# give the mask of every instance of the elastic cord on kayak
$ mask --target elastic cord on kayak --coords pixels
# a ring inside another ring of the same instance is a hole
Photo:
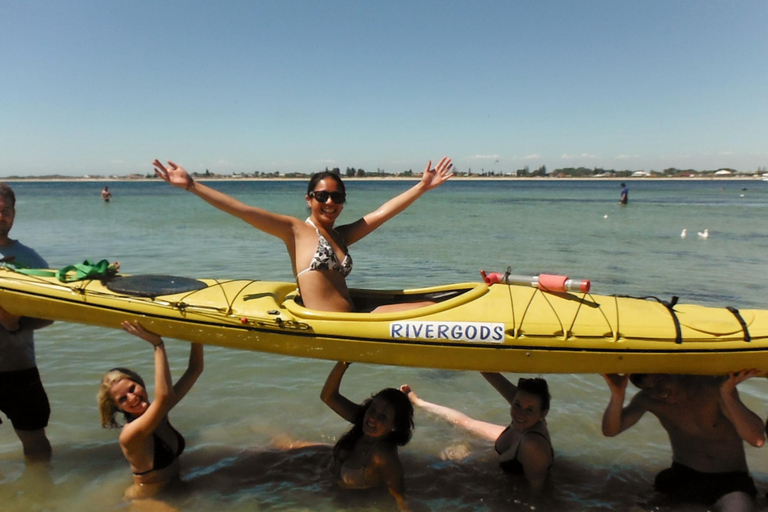
[[[731,307],[730,306],[725,308],[734,315],[741,326],[742,330],[744,334],[744,341],[749,342],[751,341],[751,336],[749,333],[747,325],[737,308]]]

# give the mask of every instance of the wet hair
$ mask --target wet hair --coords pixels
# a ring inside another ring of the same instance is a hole
[[[696,385],[696,376],[690,375],[664,374],[631,374],[629,378],[630,382],[640,389],[651,389],[660,390],[664,388],[668,388],[676,383],[682,385]],[[649,386],[648,379],[651,376],[655,377]]]
[[[636,374],[631,374],[629,377],[630,382],[637,387],[641,389],[643,388],[643,385],[646,378],[648,374],[642,374],[638,373]]]
[[[413,406],[406,394],[395,388],[385,388],[363,402],[358,413],[353,420],[353,427],[344,434],[335,445],[333,450],[334,460],[337,465],[341,465],[340,455],[341,451],[351,451],[357,442],[363,435],[363,423],[366,412],[375,400],[380,398],[393,406],[395,412],[394,423],[394,430],[386,437],[386,441],[402,446],[406,445],[410,440],[414,426],[413,417]]]
[[[541,411],[544,412],[549,410],[551,397],[546,379],[541,378],[520,378],[517,385],[517,389],[538,397],[540,400]]]
[[[315,188],[319,182],[326,178],[331,178],[335,181],[342,192],[346,192],[344,183],[339,175],[335,173],[328,171],[323,171],[312,175],[308,183],[307,196],[311,192],[315,190]]]
[[[15,195],[11,187],[4,182],[0,182],[0,197],[10,204],[11,207],[15,209]]]
[[[110,391],[115,384],[126,379],[137,383],[146,389],[143,379],[135,372],[126,368],[113,368],[106,373],[102,379],[97,396],[97,401],[100,413],[102,427],[107,428],[116,428],[121,426],[117,422],[115,417],[118,412],[122,412],[127,423],[134,418],[129,414],[121,410],[111,397]]]

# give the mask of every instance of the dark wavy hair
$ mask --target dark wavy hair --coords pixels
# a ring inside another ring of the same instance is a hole
[[[407,396],[399,390],[394,388],[385,388],[363,402],[360,410],[354,419],[353,425],[339,440],[334,447],[333,453],[335,462],[341,465],[340,455],[341,451],[350,451],[354,448],[355,444],[363,435],[363,423],[365,414],[375,399],[380,398],[392,405],[395,411],[394,429],[385,439],[399,446],[405,446],[411,439],[414,426],[413,417],[413,406]]]
[[[4,198],[10,205],[11,207],[15,209],[15,203],[16,201],[14,192],[12,188],[4,182],[0,182],[0,197]]]
[[[542,411],[548,411],[550,407],[551,396],[549,392],[547,381],[542,378],[519,378],[517,389],[539,397]]]
[[[331,178],[335,180],[341,192],[346,193],[345,186],[341,178],[338,174],[328,171],[323,171],[312,175],[308,183],[307,195],[314,190],[318,183],[322,180],[326,178]]]
[[[631,374],[629,377],[630,382],[637,387],[641,389],[642,389],[646,378],[648,374],[641,374],[637,373],[639,374]]]

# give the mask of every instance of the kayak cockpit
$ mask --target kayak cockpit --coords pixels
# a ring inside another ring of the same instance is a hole
[[[488,290],[488,286],[483,283],[468,283],[464,284],[409,290],[387,290],[349,289],[356,311],[347,313],[328,312],[309,309],[302,304],[301,299],[297,292],[287,295],[284,300],[282,306],[295,316],[308,319],[315,318],[358,320],[368,319],[372,316],[379,318],[409,318],[431,314],[447,310],[469,302],[485,294]],[[391,304],[425,302],[434,302],[434,304],[409,310],[386,313],[370,313],[379,306]]]

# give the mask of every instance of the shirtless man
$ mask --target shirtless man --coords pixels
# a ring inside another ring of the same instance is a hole
[[[736,387],[742,381],[761,374],[759,370],[744,370],[724,378],[700,376],[649,374],[623,375],[603,375],[611,391],[611,398],[603,416],[602,429],[605,436],[612,437],[635,425],[646,412],[654,414],[668,433],[672,450],[673,465],[656,476],[654,489],[668,495],[672,501],[712,505],[719,511],[754,511],[756,490],[748,471],[743,441],[760,448],[766,440],[763,421],[741,402]],[[641,389],[625,408],[623,405],[628,379]]]

